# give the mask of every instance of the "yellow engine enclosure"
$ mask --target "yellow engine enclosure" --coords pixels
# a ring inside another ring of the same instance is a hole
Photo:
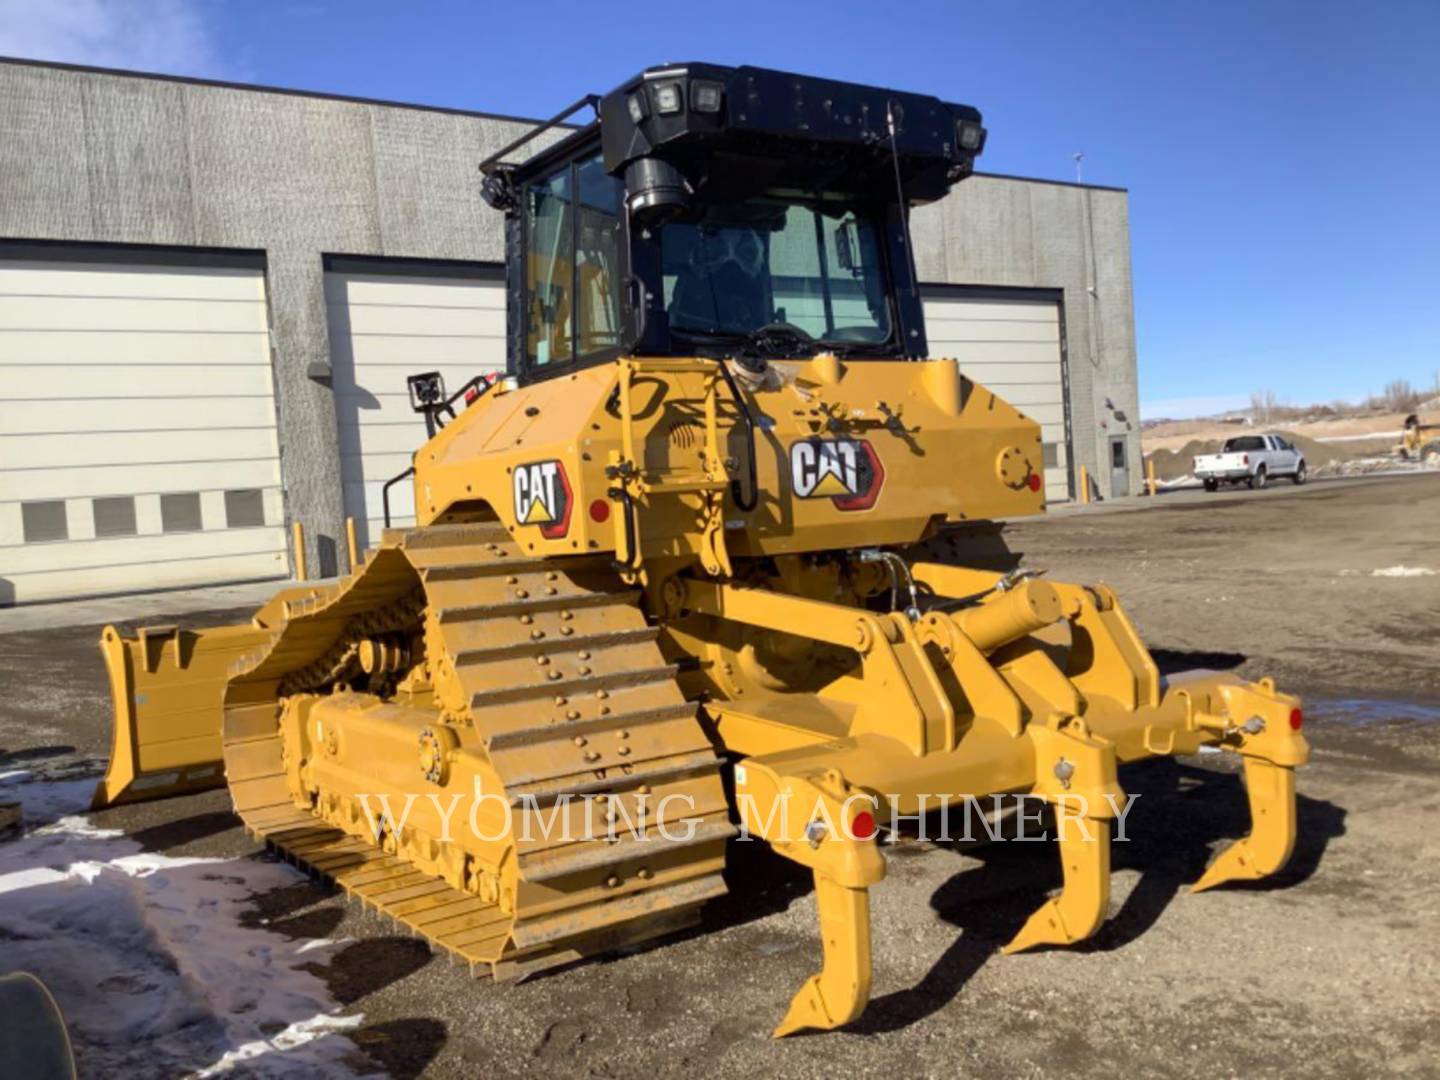
[[[765,381],[744,391],[755,421],[757,507],[746,515],[726,510],[725,542],[731,556],[746,557],[916,542],[939,524],[1029,515],[1042,511],[1041,442],[1039,426],[983,387],[960,375],[957,362],[844,361],[823,355],[807,362],[773,361]],[[519,388],[499,383],[416,453],[416,511],[421,524],[492,517],[505,523],[527,552],[548,556],[617,549],[618,506],[599,522],[590,513],[592,502],[610,502],[616,479],[606,473],[632,453],[634,466],[653,488],[679,487],[642,493],[642,558],[700,556],[704,545],[696,521],[698,497],[684,482],[705,472],[741,479],[749,452],[732,401],[716,391],[716,362],[621,360],[632,368],[630,408],[620,407],[616,364],[600,365]],[[837,509],[833,496],[797,496],[790,463],[796,442],[837,439],[868,443],[884,472],[873,507],[851,511]],[[542,525],[518,513],[515,470],[558,460],[572,490],[564,533],[550,538]],[[720,463],[704,462],[707,395],[720,397],[713,427],[723,431]]]

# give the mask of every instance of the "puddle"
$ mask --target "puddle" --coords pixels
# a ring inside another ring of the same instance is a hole
[[[1366,726],[1380,724],[1391,726],[1408,726],[1416,724],[1440,724],[1440,704],[1378,698],[1346,697],[1329,698],[1321,697],[1308,697],[1303,701],[1307,720],[1332,721],[1351,726]]]

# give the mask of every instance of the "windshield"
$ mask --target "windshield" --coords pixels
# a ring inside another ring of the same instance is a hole
[[[1223,452],[1232,452],[1258,450],[1263,450],[1265,445],[1263,439],[1257,436],[1232,437],[1225,443]]]
[[[745,336],[772,324],[786,324],[819,341],[879,344],[891,338],[888,293],[878,228],[872,218],[847,205],[758,197],[727,203],[707,204],[697,219],[673,221],[660,228],[664,297],[672,331]]]

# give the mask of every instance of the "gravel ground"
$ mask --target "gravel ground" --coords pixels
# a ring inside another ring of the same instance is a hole
[[[890,848],[889,877],[873,891],[876,984],[870,1009],[842,1032],[772,1042],[767,1034],[819,954],[807,877],[753,845],[737,845],[728,898],[707,908],[700,929],[654,946],[512,986],[480,982],[307,880],[256,898],[248,920],[286,942],[306,938],[354,939],[308,966],[364,1024],[351,1034],[354,1067],[398,1076],[662,1075],[728,1069],[763,1075],[1281,1075],[1440,1074],[1435,1005],[1440,988],[1440,907],[1435,870],[1440,820],[1440,657],[1434,639],[1440,592],[1439,566],[1440,474],[1224,494],[1166,496],[1144,512],[1073,512],[1009,526],[1008,543],[1058,580],[1104,580],[1115,587],[1164,667],[1231,667],[1251,677],[1269,673],[1305,699],[1314,760],[1300,777],[1300,840],[1291,865],[1272,881],[1193,896],[1186,891],[1216,849],[1248,828],[1239,778],[1214,757],[1145,763],[1122,772],[1123,786],[1141,796],[1128,820],[1130,841],[1115,845],[1111,917],[1095,938],[1079,947],[1004,958],[997,951],[1061,879],[1049,845],[1003,843],[980,849],[908,837]],[[93,624],[7,633],[0,616],[0,767],[77,768],[106,753],[108,701]],[[151,852],[263,859],[237,826],[222,791],[95,814],[96,826],[123,829]],[[201,626],[228,617],[212,610],[182,620]]]

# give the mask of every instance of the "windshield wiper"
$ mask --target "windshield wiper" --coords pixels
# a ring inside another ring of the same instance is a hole
[[[782,358],[795,358],[802,355],[812,356],[822,348],[815,338],[801,328],[785,322],[773,322],[757,328],[746,335],[747,342],[755,349],[765,354],[773,353]]]
[[[842,358],[868,354],[880,357],[896,355],[897,349],[893,340],[877,342],[837,341],[825,339],[801,338],[797,335],[790,335],[790,340],[804,349],[793,347],[786,349],[774,348],[774,336],[783,336],[783,332],[765,328],[749,332],[725,330],[701,331],[672,326],[672,334],[691,343],[713,346],[735,346],[736,354],[757,357],[794,358],[828,352]]]
[[[670,328],[672,335],[680,337],[688,341],[704,344],[724,344],[743,343],[748,341],[748,335],[743,332],[723,330],[709,330],[705,331],[672,325]]]
[[[773,327],[764,327],[749,332],[728,330],[698,331],[672,326],[671,331],[673,335],[693,344],[734,347],[736,356],[744,356],[756,358],[789,358],[802,355],[802,351],[797,346],[815,347],[803,355],[811,355],[820,348],[814,340],[797,333],[785,333]],[[782,347],[776,343],[783,340],[792,344],[790,348]]]

